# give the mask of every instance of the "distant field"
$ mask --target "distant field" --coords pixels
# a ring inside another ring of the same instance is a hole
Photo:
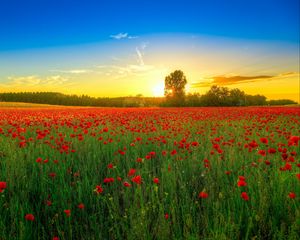
[[[65,107],[63,106],[56,105],[42,104],[29,103],[15,102],[0,102],[0,108],[7,108],[5,107],[12,108],[39,108],[44,107],[42,108],[53,107]]]

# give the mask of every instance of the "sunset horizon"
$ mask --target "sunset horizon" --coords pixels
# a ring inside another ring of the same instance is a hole
[[[164,79],[171,72],[179,68],[185,73],[187,80],[186,93],[195,93],[204,94],[213,85],[230,88],[238,88],[248,94],[261,94],[270,99],[289,99],[299,102],[299,31],[297,1],[287,4],[278,0],[275,5],[270,2],[233,3],[234,7],[221,1],[219,8],[214,8],[213,4],[189,2],[185,3],[178,1],[173,3],[166,1],[160,4],[150,3],[140,6],[134,1],[128,4],[98,3],[93,1],[88,5],[81,3],[70,5],[70,1],[62,1],[60,6],[49,2],[39,3],[34,1],[17,5],[3,3],[3,21],[0,25],[3,29],[0,35],[0,92],[43,91],[60,92],[66,94],[85,94],[95,97],[117,97],[142,95],[146,97],[164,97]],[[240,14],[246,7],[255,17]],[[213,10],[220,14],[218,21],[212,13]],[[151,11],[157,14],[155,18],[150,16]],[[7,13],[14,10],[15,16]],[[50,19],[50,15],[55,16],[55,21]],[[108,11],[114,11],[117,17]],[[77,19],[77,15],[81,15],[81,20]],[[235,20],[239,18],[239,25]],[[184,14],[184,19],[179,13]]]

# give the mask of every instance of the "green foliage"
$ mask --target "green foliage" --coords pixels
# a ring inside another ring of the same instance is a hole
[[[267,103],[272,106],[273,105],[291,105],[296,104],[298,103],[292,100],[286,99],[280,99],[278,100],[269,100]]]
[[[163,100],[163,98],[147,97],[143,97],[140,95],[133,97],[104,98],[98,98],[92,97],[85,95],[68,95],[60,93],[52,92],[20,92],[16,93],[12,92],[13,93],[0,93],[0,101],[9,102],[20,102],[31,103],[50,104],[54,105],[77,106],[90,106],[113,107],[145,107],[158,106]]]
[[[181,70],[176,70],[169,75],[165,77],[165,90],[164,88],[166,100],[166,104],[170,106],[182,106],[184,105],[185,97],[185,85],[188,83],[184,74]]]
[[[245,98],[245,102],[246,106],[260,106],[267,105],[266,97],[262,95],[246,95]]]
[[[220,87],[215,85],[210,88],[210,90],[203,95],[197,94],[189,94],[186,98],[186,106],[194,106],[192,107],[201,106],[260,106],[267,105],[266,97],[262,95],[250,95],[246,94],[241,90],[236,88],[234,89],[230,89],[226,87]]]

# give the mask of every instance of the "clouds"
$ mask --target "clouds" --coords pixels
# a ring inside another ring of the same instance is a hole
[[[202,87],[209,87],[213,85],[224,86],[238,84],[246,83],[263,81],[267,80],[270,81],[276,79],[280,79],[290,77],[300,76],[298,72],[285,72],[287,73],[283,73],[276,75],[264,75],[244,76],[237,75],[235,76],[227,76],[223,75],[219,76],[214,76],[209,78],[205,78],[201,81],[193,83],[192,82],[192,86],[193,88]]]
[[[143,55],[141,51],[140,51],[138,47],[136,47],[136,49],[135,49],[137,54],[138,60],[140,65],[146,65],[144,64]]]
[[[151,65],[141,64],[124,64],[122,65],[100,65],[96,67],[100,69],[101,69],[102,73],[107,76],[108,76],[113,79],[119,79],[132,76],[132,77],[139,76],[147,74],[151,71],[155,69],[155,67]]]
[[[131,36],[127,33],[119,33],[115,35],[110,35],[110,38],[117,39],[115,40],[126,39],[134,39],[139,37],[137,36]]]
[[[29,86],[33,86],[38,85],[41,81],[37,76],[31,75],[33,76],[29,76],[13,77],[8,77],[9,83],[9,85],[18,86],[22,86],[24,85]]]
[[[153,65],[146,64],[144,59],[145,55],[145,50],[149,43],[145,42],[141,42],[139,45],[134,48],[134,52],[128,55],[131,58],[125,59],[113,57],[112,59],[114,63],[106,65],[99,65],[95,67],[102,70],[100,71],[105,75],[110,77],[113,79],[119,79],[128,77],[132,77],[141,76],[149,73],[155,70],[155,66]]]
[[[148,45],[148,43],[144,42],[139,45],[141,46],[135,48],[135,49],[137,56],[138,62],[140,66],[144,66],[145,65],[143,57],[144,55],[144,51]]]
[[[91,71],[90,69],[77,69],[63,70],[55,69],[53,70],[48,70],[51,72],[68,73],[66,74],[80,74],[87,73]]]
[[[5,83],[1,84],[0,85],[2,88],[6,88],[11,89],[9,88],[20,89],[24,89],[47,88],[52,89],[58,87],[65,87],[70,85],[69,79],[65,77],[63,77],[59,75],[55,75],[43,77],[41,77],[34,75],[30,75],[28,76],[11,76],[7,77],[8,82],[7,80]]]

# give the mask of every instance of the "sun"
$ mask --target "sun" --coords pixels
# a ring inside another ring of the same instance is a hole
[[[154,97],[163,97],[164,95],[164,83],[160,83],[156,85],[155,85],[152,90],[152,93]]]

